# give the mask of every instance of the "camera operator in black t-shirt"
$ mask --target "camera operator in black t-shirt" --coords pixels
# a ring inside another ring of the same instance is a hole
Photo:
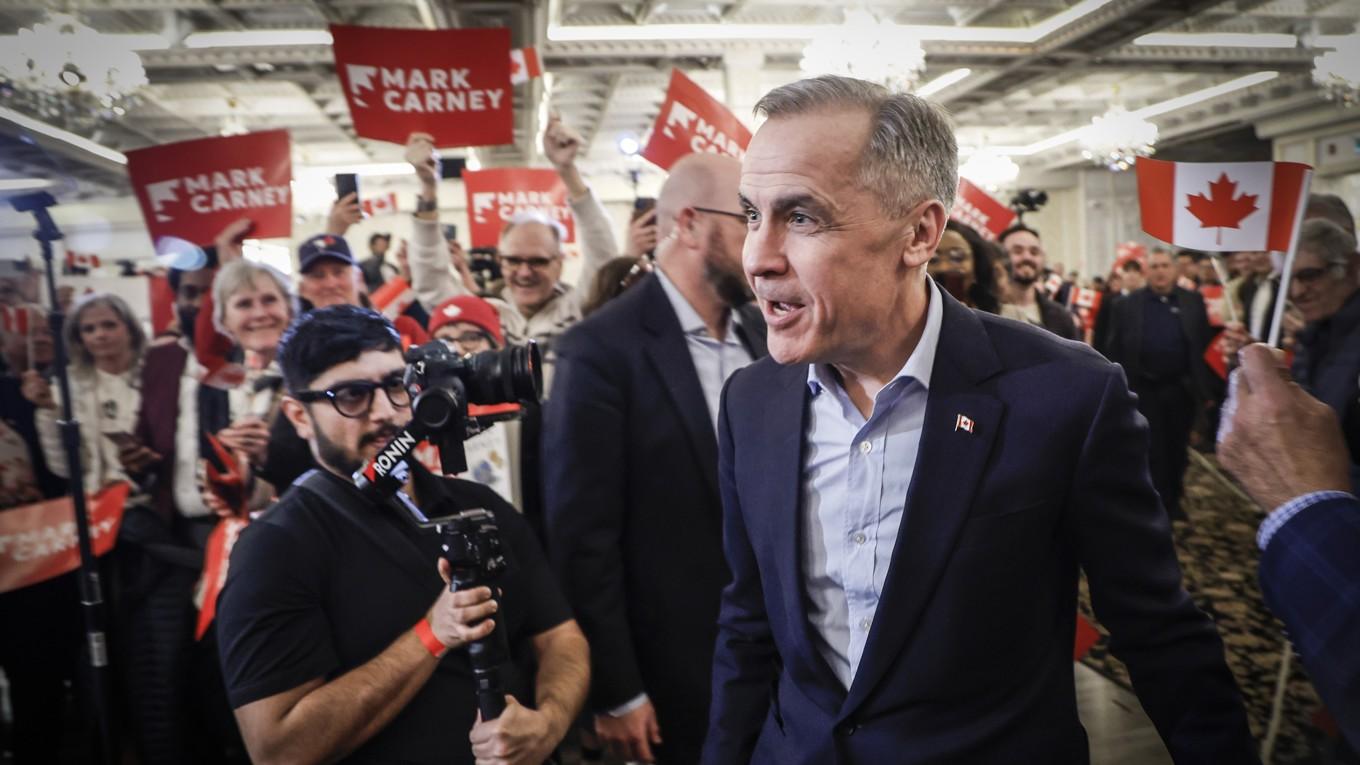
[[[540,763],[549,756],[580,709],[588,684],[588,647],[526,522],[490,489],[471,482],[437,477],[413,465],[405,490],[421,508],[483,508],[494,515],[510,570],[497,581],[498,599],[485,587],[450,593],[448,562],[441,557],[440,536],[342,484],[411,420],[411,399],[402,382],[404,366],[397,333],[378,313],[350,306],[336,306],[305,314],[285,334],[279,356],[288,394],[281,407],[331,479],[355,501],[339,503],[294,484],[275,505],[247,527],[233,549],[229,573],[216,610],[221,657],[229,698],[253,761],[264,763],[347,762]],[[506,631],[511,659],[502,672],[508,694],[504,713],[490,723],[479,718],[472,670],[465,645],[490,634],[493,628]]]

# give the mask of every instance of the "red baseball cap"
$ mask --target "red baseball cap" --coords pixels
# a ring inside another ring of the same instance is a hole
[[[469,295],[464,295],[451,298],[438,306],[431,314],[428,324],[428,331],[432,337],[442,325],[457,322],[464,322],[474,325],[483,330],[495,340],[497,346],[504,346],[504,340],[498,312],[491,304],[481,298]]]

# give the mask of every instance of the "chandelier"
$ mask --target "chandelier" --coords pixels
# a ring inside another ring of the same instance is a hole
[[[1018,177],[1019,167],[1010,157],[1000,154],[989,147],[982,147],[973,153],[959,168],[959,175],[988,190],[995,192],[1008,187]]]
[[[31,29],[20,29],[17,35],[0,50],[0,100],[37,116],[79,131],[88,131],[103,122],[121,117],[134,102],[136,90],[149,83],[138,54],[110,35],[102,35],[68,14],[54,13]]]
[[[1360,34],[1354,34],[1339,39],[1337,47],[1315,58],[1312,74],[1314,82],[1325,90],[1329,98],[1340,101],[1347,106],[1360,102]]]
[[[830,74],[847,76],[879,83],[896,92],[906,92],[918,81],[924,69],[925,54],[920,41],[909,29],[886,19],[880,19],[868,10],[860,7],[845,9],[843,24],[819,29],[804,49],[800,69],[811,76]]]
[[[1119,106],[1113,106],[1104,115],[1092,118],[1092,124],[1083,129],[1079,137],[1083,157],[1114,172],[1124,171],[1132,167],[1138,157],[1146,157],[1156,152],[1154,146],[1158,137],[1158,129],[1156,125]]]

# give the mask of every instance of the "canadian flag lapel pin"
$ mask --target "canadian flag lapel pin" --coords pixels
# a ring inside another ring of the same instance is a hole
[[[955,432],[962,431],[970,434],[974,433],[975,423],[971,418],[963,414],[956,415]]]

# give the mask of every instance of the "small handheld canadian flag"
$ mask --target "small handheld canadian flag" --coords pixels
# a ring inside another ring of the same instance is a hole
[[[1044,288],[1045,292],[1050,299],[1053,299],[1061,289],[1063,284],[1063,279],[1061,275],[1057,273],[1052,273],[1044,283]]]
[[[86,272],[91,269],[99,268],[101,264],[98,256],[93,254],[81,253],[71,251],[67,251],[65,264],[68,272]]]
[[[387,194],[375,197],[362,199],[361,207],[365,215],[369,217],[380,215],[393,214],[397,212],[397,196],[395,192],[388,192]]]
[[[1309,193],[1313,168],[1307,164],[1284,162],[1183,163],[1140,158],[1136,166],[1142,227],[1147,234],[1180,247],[1209,251],[1274,251],[1286,253],[1280,291],[1287,295],[1298,235]],[[1274,346],[1278,340],[1285,301],[1278,301],[1268,340]]]
[[[528,47],[520,49],[512,49],[510,53],[511,69],[511,83],[516,85],[526,83],[535,78],[542,76],[542,66],[535,48]]]
[[[1172,162],[1139,158],[1136,169],[1143,231],[1175,246],[1208,251],[1287,251],[1307,198],[1312,169],[1309,165],[1279,162],[1197,163]]]

